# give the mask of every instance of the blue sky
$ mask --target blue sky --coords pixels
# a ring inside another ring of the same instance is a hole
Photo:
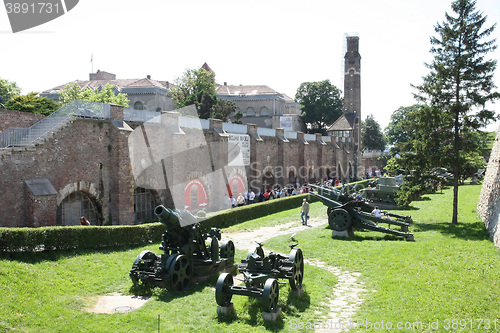
[[[173,81],[188,68],[196,68],[207,62],[215,72],[217,82],[232,84],[264,84],[293,98],[300,83],[328,79],[342,90],[343,46],[345,33],[357,33],[360,38],[362,95],[361,113],[364,120],[369,113],[384,127],[389,123],[391,113],[399,107],[413,105],[411,82],[418,85],[428,72],[423,63],[431,61],[429,37],[435,34],[433,26],[444,20],[446,11],[451,12],[451,1],[437,0],[362,0],[340,1],[325,0],[297,1],[244,1],[226,0],[202,1],[128,0],[114,1],[80,0],[77,6],[65,15],[45,24],[26,31],[12,34],[5,8],[0,8],[0,78],[18,82],[24,93],[45,90],[77,79],[86,80],[90,71],[101,69],[116,74],[118,78],[143,78],[150,74],[153,79]],[[488,16],[487,26],[500,21],[500,6],[497,0],[477,0],[477,8]],[[496,69],[496,85],[500,87],[500,69]],[[500,39],[500,28],[498,26],[492,38]],[[500,59],[498,49],[490,58]],[[499,103],[492,107],[500,114]],[[89,61],[93,53],[93,64]]]

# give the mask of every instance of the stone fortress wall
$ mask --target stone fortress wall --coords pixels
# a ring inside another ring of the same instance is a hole
[[[495,245],[500,248],[500,229],[499,225],[500,209],[500,137],[499,139],[500,127],[494,142],[493,148],[491,152],[478,203],[477,210],[487,229]]]
[[[215,119],[205,120],[201,133],[205,143],[196,138],[201,134],[181,123],[177,112],[161,112],[161,122],[167,131],[154,131],[154,124],[124,121],[124,111],[121,106],[111,105],[110,119],[71,118],[56,129],[31,144],[0,149],[0,227],[33,227],[69,224],[57,222],[76,205],[94,207],[95,224],[137,224],[137,211],[144,202],[138,202],[138,188],[144,188],[154,199],[151,205],[172,203],[171,193],[163,189],[162,179],[170,176],[169,185],[174,184],[186,193],[186,203],[196,198],[199,210],[204,203],[207,211],[219,210],[231,179],[241,179],[239,184],[232,187],[233,192],[251,189],[258,191],[275,185],[286,186],[324,180],[328,176],[348,181],[350,177],[355,177],[353,166],[354,143],[348,138],[323,137],[319,134],[310,135],[299,132],[286,132],[282,129],[262,129],[250,124],[244,126],[249,142],[249,164],[242,166],[229,166],[228,142],[231,132],[223,128],[236,124],[227,124]],[[167,150],[175,153],[176,166],[158,164],[160,171],[153,180],[145,173],[135,176],[130,154],[141,153],[139,162],[148,165],[147,159],[155,160],[155,154],[166,154]],[[148,148],[160,137],[170,145],[155,152]],[[129,147],[130,137],[137,134],[143,146]],[[219,177],[215,183],[205,179],[212,173]],[[206,186],[202,189],[193,185],[191,195],[187,190],[190,183]],[[71,225],[74,219],[78,213],[73,213]],[[199,198],[205,194],[205,201]],[[1,114],[9,111],[0,110]]]

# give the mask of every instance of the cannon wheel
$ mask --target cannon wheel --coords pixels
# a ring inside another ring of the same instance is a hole
[[[303,279],[304,269],[304,264],[303,255],[301,249],[292,249],[290,253],[289,260],[293,263],[292,276],[289,280],[289,283],[292,290],[297,290],[295,289],[301,288]]]
[[[235,254],[235,248],[234,243],[230,240],[227,242],[222,244],[220,250],[220,257],[223,258],[234,258]]]
[[[331,228],[336,231],[342,231],[346,230],[352,225],[352,221],[351,217],[347,211],[343,209],[339,208],[331,211],[331,212],[328,216],[328,221]]]
[[[279,285],[277,280],[273,278],[271,278],[266,280],[263,291],[262,298],[265,313],[266,312],[271,312],[275,310],[276,310],[279,297]]]
[[[222,273],[219,277],[216,284],[215,293],[216,301],[219,306],[226,306],[230,303],[232,298],[232,294],[231,289],[233,285],[233,278],[231,274],[227,273]]]
[[[255,252],[262,260],[265,256],[264,251],[262,248],[263,247],[257,247],[253,249],[252,249],[248,252],[247,259],[248,260],[250,256],[252,256]]]
[[[190,260],[187,256],[180,254],[175,254],[173,259],[172,259],[168,268],[169,286],[170,284],[169,290],[173,290],[178,291],[185,289],[188,285],[191,279],[192,273],[192,265]]]

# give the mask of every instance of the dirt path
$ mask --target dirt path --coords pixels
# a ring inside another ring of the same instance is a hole
[[[337,267],[328,266],[326,263],[314,260],[305,259],[306,262],[321,268],[337,276],[338,282],[333,289],[331,294],[322,305],[329,308],[329,312],[327,316],[318,317],[315,321],[316,332],[340,332],[347,331],[349,327],[356,328],[352,324],[355,320],[355,316],[360,306],[364,300],[363,296],[367,291],[364,287],[364,283],[359,280],[361,274],[356,272],[350,272]],[[256,230],[250,231],[223,233],[222,237],[223,241],[231,239],[237,248],[250,250],[257,246],[255,241],[264,242],[269,239],[277,236],[287,234],[291,235],[299,231],[305,230],[309,228],[320,227],[326,225],[328,220],[311,219],[308,226],[301,225],[300,221],[296,221],[271,227],[263,227]]]

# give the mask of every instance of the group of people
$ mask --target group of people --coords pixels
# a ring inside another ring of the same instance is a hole
[[[232,195],[226,198],[227,205],[233,208],[245,205],[252,204],[256,202],[261,202],[273,199],[281,198],[310,192],[307,184],[303,186],[293,186],[283,187],[275,186],[274,188],[265,190],[264,189],[256,193],[251,189],[248,192],[238,193],[238,195]]]

